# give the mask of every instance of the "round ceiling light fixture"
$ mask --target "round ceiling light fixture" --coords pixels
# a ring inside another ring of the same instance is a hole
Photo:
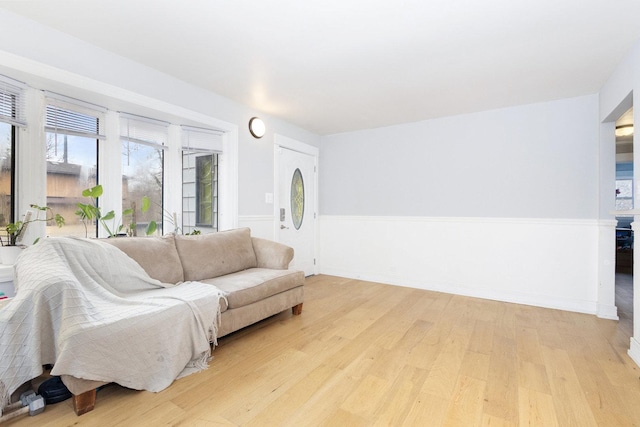
[[[624,125],[620,125],[616,126],[615,133],[616,137],[623,137],[633,135],[634,131],[634,127],[633,124],[622,124]]]
[[[264,122],[259,118],[257,117],[252,117],[249,122],[249,129],[252,136],[259,139],[260,138],[264,136],[266,129]]]

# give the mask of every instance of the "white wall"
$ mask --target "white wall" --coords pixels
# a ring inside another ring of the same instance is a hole
[[[633,105],[634,109],[634,123],[636,127],[636,132],[634,138],[637,138],[637,130],[640,118],[640,42],[638,41],[600,90],[600,101],[599,116],[601,121],[600,132],[603,145],[611,144],[614,139],[612,134],[614,127],[612,122],[618,118]],[[637,266],[640,266],[640,251],[634,251],[634,302],[633,306],[634,318],[633,336],[631,337],[629,355],[640,366],[640,274],[637,274]],[[610,155],[602,155],[600,164],[601,176],[601,188],[606,188],[615,172],[615,164],[611,160]],[[601,294],[600,301],[615,298],[612,294],[614,289],[610,283],[612,272],[607,275],[601,274],[599,293]],[[611,251],[606,249],[607,242],[601,239],[599,260],[601,267],[601,271],[606,272],[606,268],[610,265]],[[635,206],[638,210],[638,200],[640,200],[640,168],[634,167]],[[601,197],[601,218],[611,217],[606,207],[611,205],[604,193]],[[633,226],[637,243],[640,229],[640,215],[634,215],[634,222]],[[640,164],[640,152],[634,139],[634,165]]]
[[[598,231],[597,221],[585,220],[490,218],[337,216],[321,216],[320,271],[327,274],[491,299],[595,314],[597,309],[597,275]]]
[[[598,188],[598,97],[589,96],[419,122],[402,125],[323,137],[321,167],[324,172],[321,189],[321,214],[336,215],[391,215],[463,217],[572,218],[596,218]]]
[[[321,226],[320,271],[325,273],[522,303],[593,313],[598,312],[598,170],[599,148],[598,125],[598,95],[588,96],[329,136],[322,138],[320,197]]]
[[[319,144],[320,137],[277,118],[265,115],[211,92],[206,91],[155,70],[86,43],[70,36],[0,9],[0,73],[25,82],[38,89],[45,89],[108,107],[114,110],[129,110],[142,100],[152,99],[179,113],[185,111],[235,125],[238,130],[238,212],[241,218],[257,216],[263,221],[273,217],[273,206],[265,203],[265,192],[273,193],[273,145],[274,133],[279,133],[315,146]],[[261,116],[266,124],[268,133],[258,141],[250,136],[247,127],[249,119],[255,115]],[[108,96],[96,92],[96,88],[109,88],[112,93]]]

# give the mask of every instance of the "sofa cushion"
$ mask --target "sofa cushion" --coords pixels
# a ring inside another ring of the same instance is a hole
[[[227,304],[229,309],[241,307],[269,297],[304,284],[304,274],[302,271],[290,270],[278,270],[259,268],[253,268],[248,270],[202,281],[206,283],[214,285],[220,289],[227,298]]]
[[[162,282],[175,284],[184,280],[182,265],[176,248],[174,235],[170,234],[162,237],[128,237],[103,239],[103,241],[113,245],[117,247],[137,262],[146,272],[149,276]]]
[[[175,239],[176,247],[181,261],[184,274],[184,280],[198,281],[233,273],[257,266],[256,256],[254,251],[249,228],[245,228],[200,235],[177,235]]]

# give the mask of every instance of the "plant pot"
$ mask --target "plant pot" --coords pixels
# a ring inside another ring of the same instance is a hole
[[[15,264],[17,258],[21,253],[24,247],[20,246],[0,246],[0,260],[3,265],[11,265]]]

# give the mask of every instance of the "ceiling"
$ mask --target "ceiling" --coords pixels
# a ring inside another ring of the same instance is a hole
[[[322,135],[417,121],[426,119],[596,93],[640,35],[640,1],[634,0],[371,0],[179,0],[52,0],[0,1],[0,8],[14,12],[233,100]]]

